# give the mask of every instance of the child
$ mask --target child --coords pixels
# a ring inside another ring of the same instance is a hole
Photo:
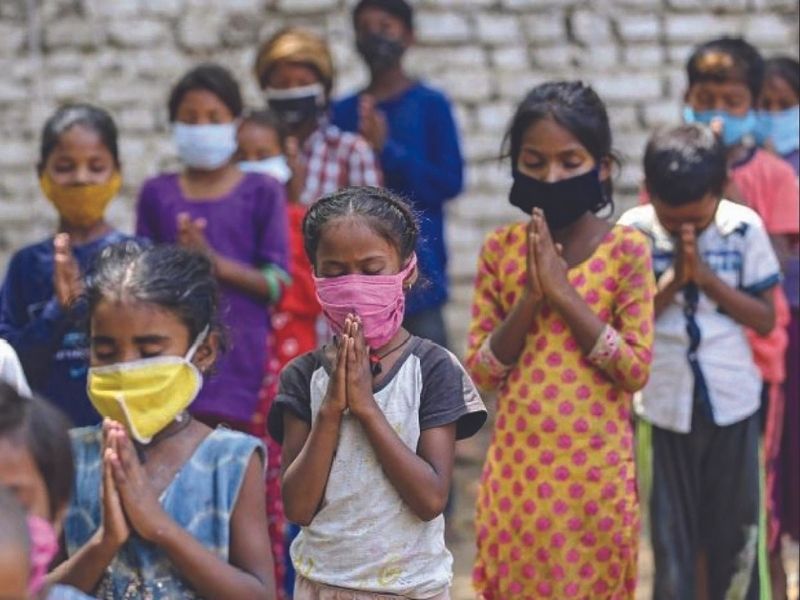
[[[800,191],[796,174],[789,165],[771,153],[758,149],[754,142],[758,132],[755,111],[764,79],[765,65],[758,51],[744,40],[737,38],[720,38],[701,45],[692,53],[687,63],[688,88],[686,98],[685,120],[721,126],[721,135],[726,151],[731,184],[725,192],[726,197],[749,206],[761,217],[783,270],[790,272],[798,252],[798,235],[800,231]],[[775,325],[769,335],[760,336],[750,330],[748,338],[763,380],[762,403],[767,504],[767,545],[772,555],[771,562],[776,582],[783,578],[779,556],[779,515],[773,502],[779,485],[777,463],[784,423],[784,400],[782,384],[785,378],[785,354],[788,343],[786,328],[790,321],[789,304],[781,288],[776,288],[774,295],[775,309]]]
[[[633,598],[635,593],[639,519],[635,482],[630,415],[631,395],[646,383],[651,355],[653,282],[645,237],[628,227],[612,226],[595,214],[612,205],[610,176],[614,159],[608,117],[603,102],[590,87],[580,82],[551,82],[535,87],[519,105],[506,135],[514,181],[508,200],[531,218],[489,233],[479,258],[466,365],[481,388],[500,390],[495,430],[480,483],[476,520],[478,553],[472,579],[480,597],[489,600],[512,598]]]
[[[173,598],[223,597],[227,599],[275,598],[263,496],[263,447],[255,438],[223,428],[211,429],[186,413],[203,384],[202,376],[212,369],[220,349],[221,326],[217,316],[217,287],[211,261],[205,256],[169,244],[147,248],[129,242],[105,250],[85,288],[92,346],[88,387],[90,398],[104,419],[103,425],[72,431],[77,483],[64,529],[68,559],[59,568],[61,580],[100,597]]]
[[[137,233],[158,242],[167,242],[202,251],[210,257],[221,286],[223,305],[221,314],[231,338],[231,352],[219,362],[213,378],[206,382],[192,410],[196,417],[211,425],[223,422],[240,431],[250,431],[250,421],[256,408],[265,359],[265,342],[269,329],[266,305],[278,301],[287,264],[287,229],[284,188],[276,180],[254,173],[243,173],[231,160],[236,150],[236,119],[242,114],[242,103],[238,85],[228,71],[217,65],[205,64],[191,70],[173,88],[169,101],[169,116],[173,126],[174,141],[185,168],[181,173],[162,174],[147,181],[141,190],[137,210]]]
[[[22,522],[27,523],[29,552],[28,587],[29,597],[33,600],[81,600],[89,597],[65,585],[49,585],[45,578],[48,568],[59,550],[58,537],[61,532],[72,489],[74,470],[66,417],[57,409],[45,401],[20,395],[13,387],[0,381],[0,485],[13,490],[27,515]],[[0,534],[0,540],[5,541],[5,536]]]
[[[785,56],[780,56],[765,61],[765,76],[758,101],[760,133],[767,145],[792,166],[796,174],[800,172],[800,63],[797,59]]]
[[[360,0],[352,12],[357,49],[370,71],[370,80],[366,88],[335,103],[332,108],[332,122],[345,130],[361,133],[379,156],[388,188],[408,198],[414,208],[421,213],[421,242],[417,250],[421,275],[426,284],[417,288],[409,295],[404,326],[414,334],[428,338],[440,345],[448,345],[442,310],[448,296],[446,251],[444,229],[444,203],[461,192],[463,185],[463,163],[456,126],[449,101],[441,92],[411,77],[404,69],[402,57],[414,40],[413,7],[404,0]]]
[[[758,415],[761,379],[746,339],[745,327],[763,335],[769,334],[775,324],[774,298],[780,279],[779,266],[760,218],[749,208],[721,199],[727,175],[726,150],[708,127],[690,124],[656,134],[649,142],[644,159],[645,181],[651,204],[627,211],[620,221],[641,229],[651,241],[658,286],[655,302],[656,315],[654,357],[650,380],[643,392],[639,415],[652,425],[653,463],[651,520],[655,565],[654,599],[694,598],[697,573],[695,567],[699,551],[706,553],[708,597],[758,598],[759,586],[755,566],[759,508]]]
[[[255,63],[255,73],[259,87],[264,93],[269,109],[275,113],[290,137],[287,141],[287,158],[292,174],[288,187],[289,202],[298,202],[307,206],[322,196],[347,186],[380,185],[381,175],[371,148],[361,136],[341,130],[329,121],[327,114],[333,80],[333,61],[328,47],[323,38],[303,28],[289,27],[277,32],[259,48]]]
[[[28,597],[28,575],[31,569],[30,556],[30,542],[25,513],[13,495],[4,487],[0,485],[0,598],[22,600]]]
[[[247,172],[256,172],[271,176],[286,186],[292,175],[285,157],[284,152],[286,137],[281,123],[275,114],[267,110],[247,112],[237,130],[237,148],[235,159],[240,170]]]
[[[283,496],[287,517],[304,527],[290,549],[297,576],[294,600],[318,600],[340,594],[359,600],[386,597],[447,599],[453,558],[444,546],[444,523],[442,515],[451,482],[455,440],[473,435],[485,421],[486,411],[469,378],[451,353],[431,342],[413,336],[401,327],[406,292],[417,277],[414,251],[419,230],[416,219],[406,204],[388,191],[376,188],[349,188],[323,198],[311,206],[303,224],[305,248],[314,269],[317,291],[325,316],[337,335],[334,343],[295,359],[281,374],[280,390],[269,417],[270,434],[283,443]]]
[[[111,117],[106,111],[87,104],[63,106],[47,120],[42,131],[40,157],[37,169],[43,193],[60,214],[56,236],[22,249],[12,257],[0,294],[0,337],[6,339],[16,351],[32,388],[60,407],[77,426],[97,423],[99,418],[86,397],[86,372],[88,357],[84,335],[69,310],[72,300],[81,294],[82,275],[97,253],[108,245],[123,240],[127,237],[113,229],[104,219],[105,208],[120,190],[121,180],[116,127]]]

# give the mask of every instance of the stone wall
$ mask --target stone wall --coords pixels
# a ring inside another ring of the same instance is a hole
[[[618,207],[629,205],[640,176],[639,161],[648,131],[658,124],[677,121],[684,85],[683,64],[693,44],[712,36],[741,33],[767,53],[798,53],[798,1],[789,0],[417,0],[417,46],[407,60],[410,69],[448,92],[455,102],[468,165],[466,193],[450,205],[448,231],[454,292],[449,318],[456,349],[462,348],[476,254],[483,236],[492,226],[520,216],[507,205],[508,169],[497,161],[502,132],[514,104],[530,86],[551,78],[582,78],[594,84],[611,109],[616,146],[625,160],[616,182]],[[353,2],[338,0],[0,0],[0,241],[3,263],[14,248],[45,236],[54,226],[54,213],[39,194],[34,174],[39,130],[47,114],[61,102],[83,100],[97,103],[112,111],[120,127],[126,184],[122,199],[112,205],[111,220],[122,228],[131,229],[133,198],[145,177],[176,164],[167,126],[165,103],[171,84],[189,67],[200,60],[216,60],[237,72],[250,105],[262,104],[250,71],[255,45],[285,24],[304,24],[326,35],[332,45],[338,70],[336,89],[341,92],[363,84],[366,74],[352,47],[349,8]]]

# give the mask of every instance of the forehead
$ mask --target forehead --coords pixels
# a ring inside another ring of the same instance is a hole
[[[58,152],[71,153],[80,152],[84,153],[89,152],[100,152],[104,151],[110,155],[110,152],[103,142],[99,133],[93,129],[81,123],[77,123],[72,125],[60,134],[53,151]]]
[[[566,128],[550,117],[544,117],[528,125],[523,134],[521,140],[523,148],[529,147],[538,151],[546,151],[554,153],[560,152],[566,149],[583,149],[583,146],[577,138]]]
[[[292,83],[299,82],[314,83],[320,81],[320,77],[315,69],[306,63],[283,60],[279,60],[272,68],[269,73],[268,82],[283,82],[290,79]]]
[[[227,106],[220,97],[210,90],[204,89],[192,89],[183,94],[178,106],[178,110],[184,109],[203,110],[224,110],[230,112]]]
[[[762,91],[762,95],[770,95],[775,97],[790,98],[796,101],[800,99],[800,94],[795,90],[791,86],[785,79],[776,73],[773,73],[766,77]]]
[[[103,298],[98,303],[91,314],[91,329],[93,335],[124,336],[136,336],[154,334],[165,336],[175,335],[183,332],[188,337],[188,330],[178,315],[173,312],[154,303],[143,302],[128,298]]]
[[[689,93],[713,94],[717,95],[722,94],[750,94],[750,88],[744,81],[737,79],[718,80],[709,78],[709,79],[695,82],[690,88]]]
[[[372,227],[366,218],[354,215],[334,218],[327,222],[321,229],[317,253],[318,260],[323,260],[357,254],[359,255],[367,253],[395,256],[399,253],[392,243]]]

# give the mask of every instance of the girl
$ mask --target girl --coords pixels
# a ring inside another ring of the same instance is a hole
[[[82,275],[100,249],[127,237],[113,229],[104,219],[106,207],[119,191],[121,180],[116,127],[110,114],[87,103],[62,107],[46,121],[42,132],[40,154],[37,170],[43,194],[55,207],[60,217],[56,235],[19,251],[12,257],[0,294],[0,336],[8,341],[16,351],[33,390],[54,402],[78,425],[89,425],[100,420],[86,397],[86,372],[88,357],[84,336],[68,310],[72,300],[82,292]]]
[[[447,599],[453,558],[444,546],[444,523],[442,515],[450,487],[455,440],[473,435],[485,421],[486,411],[472,383],[451,353],[431,342],[413,336],[401,327],[406,293],[417,277],[415,251],[419,224],[408,206],[388,191],[375,188],[349,188],[323,198],[310,207],[303,224],[305,249],[313,265],[318,296],[325,316],[337,335],[334,343],[295,359],[281,374],[280,389],[269,417],[270,434],[283,443],[283,500],[288,519],[303,526],[290,551],[297,574],[295,600],[330,598],[338,591],[356,599],[395,597]]]
[[[760,133],[770,147],[793,167],[795,173],[800,173],[800,63],[794,58],[783,56],[765,60],[765,75],[758,101]]]
[[[287,262],[287,227],[283,187],[276,180],[253,173],[243,173],[231,160],[236,149],[236,121],[242,113],[242,103],[238,85],[228,71],[216,65],[205,64],[187,73],[173,89],[169,101],[169,114],[178,153],[185,167],[182,173],[161,174],[145,183],[140,193],[137,211],[137,233],[159,242],[168,242],[199,250],[208,255],[221,285],[223,304],[223,319],[231,337],[231,352],[220,361],[214,378],[206,383],[192,410],[197,417],[212,425],[222,422],[242,431],[250,431],[250,420],[256,408],[265,357],[265,342],[269,327],[266,305],[279,299]]]
[[[104,250],[86,289],[91,339],[91,366],[88,384],[90,398],[105,419],[102,425],[73,431],[76,472],[76,487],[64,529],[68,559],[58,568],[61,579],[103,598],[180,598],[221,597],[228,599],[274,598],[274,586],[263,499],[263,447],[255,438],[222,428],[212,430],[185,412],[202,387],[202,376],[212,368],[220,348],[220,324],[217,320],[217,287],[209,258],[171,245],[145,248],[130,242]]]
[[[48,567],[59,550],[58,537],[62,529],[72,489],[74,470],[66,417],[56,408],[42,400],[22,396],[9,384],[0,381],[0,484],[13,492],[27,515],[29,559],[28,597],[34,600],[81,600],[89,597],[65,585],[49,585],[45,578]],[[0,539],[5,540],[5,535],[0,535]]]
[[[651,353],[654,285],[646,239],[632,228],[614,227],[594,214],[612,204],[610,178],[613,159],[606,107],[591,88],[577,81],[538,85],[520,104],[506,134],[514,182],[508,199],[531,218],[490,233],[480,253],[466,365],[480,387],[500,390],[494,435],[481,480],[477,510],[478,554],[472,580],[482,598],[634,598],[638,521],[630,414],[631,395],[647,381]]]

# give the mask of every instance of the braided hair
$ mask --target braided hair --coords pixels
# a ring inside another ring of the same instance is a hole
[[[376,233],[391,244],[397,249],[402,264],[410,258],[416,247],[419,236],[419,223],[416,214],[406,202],[397,195],[383,188],[365,187],[348,187],[323,197],[311,206],[305,216],[302,227],[305,251],[313,266],[316,262],[316,254],[323,229],[330,222],[338,218],[359,217]]]

